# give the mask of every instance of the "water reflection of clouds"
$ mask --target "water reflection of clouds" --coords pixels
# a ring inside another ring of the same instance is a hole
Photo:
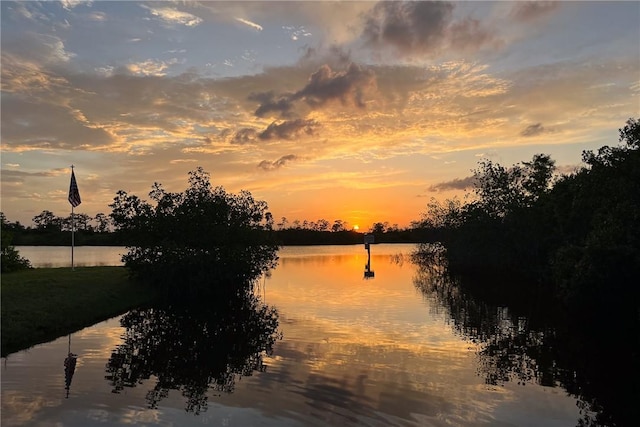
[[[475,346],[456,337],[441,312],[436,317],[437,305],[416,292],[411,282],[416,269],[409,263],[397,264],[387,255],[374,256],[372,262],[377,277],[370,281],[362,281],[362,267],[366,256],[359,257],[360,245],[349,258],[314,264],[285,260],[266,281],[266,303],[278,307],[284,339],[276,343],[273,355],[264,358],[267,370],[239,380],[233,394],[209,395],[209,410],[196,416],[184,412],[184,397],[172,390],[157,411],[145,408],[145,395],[155,382],[155,378],[115,395],[104,378],[106,361],[121,340],[122,329],[116,318],[72,335],[72,351],[80,354],[78,367],[73,380],[70,399],[64,400],[64,379],[62,363],[68,346],[67,337],[9,357],[2,378],[2,426],[35,425],[39,426],[60,425],[76,427],[131,424],[177,426],[210,424],[234,426],[259,425],[277,426],[310,425],[369,425],[373,426],[410,425],[444,426],[457,425],[523,425],[527,424],[568,425],[577,411],[573,400],[537,386],[518,386],[488,387],[477,373]]]
[[[349,408],[357,408],[350,414],[357,419],[379,413],[388,425],[397,424],[445,425],[500,424],[497,419],[509,418],[508,402],[519,400],[521,392],[507,387],[491,389],[476,375],[476,346],[453,335],[445,316],[446,312],[438,309],[433,300],[418,298],[403,288],[415,272],[414,268],[389,255],[373,256],[372,264],[377,272],[375,280],[363,284],[359,276],[363,257],[344,255],[338,257],[324,256],[282,261],[282,270],[276,271],[267,285],[267,301],[279,307],[282,314],[281,325],[286,340],[278,344],[263,383],[282,381],[282,391],[288,391],[288,384],[297,384],[294,393],[303,394],[304,399],[294,402],[290,397],[281,403],[283,412],[304,412],[306,406],[316,410],[335,411],[335,402],[325,399],[327,390],[332,390],[337,384],[352,391],[360,389],[359,396],[345,396]],[[567,419],[567,410],[573,410],[566,401],[558,406],[557,419]],[[541,389],[530,387],[532,394],[539,395]],[[296,318],[287,318],[285,313],[296,313]],[[352,424],[347,416],[341,423]],[[358,407],[368,415],[358,414]]]
[[[172,425],[163,421],[162,411],[154,409],[133,408],[123,412],[119,419],[119,424],[126,425],[126,424],[135,425],[141,424],[146,425],[152,424],[157,425]]]
[[[387,330],[374,323],[343,323],[320,317],[306,317],[302,319],[291,319],[287,318],[281,322],[281,327],[286,338],[290,341],[303,341],[316,342],[329,348],[333,345],[341,346],[350,345],[369,347],[386,346],[406,350],[413,353],[427,351],[451,356],[455,354],[471,354],[475,346],[459,339],[451,339],[450,329],[445,325],[428,327],[417,325],[406,325],[403,329],[400,324],[398,330]],[[280,343],[278,347],[284,345]]]
[[[2,393],[2,402],[1,406],[2,420],[1,424],[5,427],[20,426],[25,425],[34,420],[36,415],[42,408],[58,406],[63,399],[50,396],[40,395],[36,393],[28,393],[16,390],[10,390]]]
[[[120,343],[124,330],[120,325],[119,320],[121,316],[116,317],[100,323],[89,328],[84,329],[72,334],[71,350],[74,351],[74,346],[84,340],[83,348],[85,349],[78,359],[78,367],[90,359],[103,359],[109,357],[114,347]]]
[[[295,338],[283,341],[276,346],[274,357],[268,360],[269,367],[265,376],[251,380],[260,388],[274,390],[274,383],[280,383],[280,392],[286,392],[289,397],[283,401],[278,401],[278,407],[273,409],[282,412],[310,412],[331,425],[351,425],[366,419],[374,425],[395,425],[412,424],[420,418],[450,422],[460,417],[460,413],[467,413],[466,423],[490,418],[492,406],[473,398],[477,393],[478,382],[474,375],[473,354],[468,351],[468,345],[454,340],[450,344],[436,343],[434,350],[424,344],[405,345],[381,344],[361,333],[329,332],[323,326],[305,318],[305,322],[284,322],[284,336],[295,334]],[[291,399],[290,392],[300,397]]]

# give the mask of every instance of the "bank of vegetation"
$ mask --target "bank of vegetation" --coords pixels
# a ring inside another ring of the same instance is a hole
[[[640,275],[640,152],[640,122],[631,118],[620,131],[620,145],[602,147],[597,152],[587,151],[583,153],[584,165],[571,174],[555,175],[555,163],[548,155],[538,154],[532,160],[506,168],[489,160],[481,161],[475,173],[475,186],[469,202],[463,203],[456,199],[441,203],[432,201],[421,224],[436,235],[445,251],[449,269],[457,274],[484,274],[523,279],[517,282],[509,281],[507,292],[542,292],[570,307],[586,312],[602,307],[625,314],[637,322],[640,315],[640,287],[637,279]],[[426,260],[431,256],[433,246],[424,245],[418,255]]]

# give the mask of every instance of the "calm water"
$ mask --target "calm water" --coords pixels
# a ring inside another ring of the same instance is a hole
[[[30,260],[33,267],[39,268],[58,267],[71,267],[71,248],[59,246],[15,246],[21,256]],[[123,254],[127,253],[126,248],[122,247],[94,246],[76,246],[73,251],[74,265],[79,267],[88,266],[113,266],[122,265],[121,258]]]
[[[367,257],[363,245],[351,246],[293,247],[281,249],[279,265],[260,285],[259,293],[265,304],[277,308],[281,338],[275,342],[272,354],[260,358],[262,369],[236,374],[230,390],[206,392],[206,410],[189,413],[185,391],[171,390],[150,409],[149,396],[156,391],[160,373],[138,381],[114,394],[114,384],[106,378],[106,367],[116,350],[122,349],[124,337],[133,338],[117,317],[23,352],[16,353],[2,360],[2,426],[98,426],[130,424],[156,426],[220,425],[225,426],[361,425],[376,426],[574,426],[580,416],[575,400],[560,387],[544,387],[532,382],[521,385],[508,381],[497,386],[487,384],[483,375],[478,345],[466,340],[454,327],[444,306],[415,287],[417,268],[407,259],[413,245],[372,245],[371,265],[376,277],[364,281],[363,272]],[[69,248],[39,248],[19,247],[20,253],[38,266],[68,266]],[[76,248],[76,265],[119,264],[122,248],[84,248]],[[67,397],[63,363],[69,348],[79,356]]]

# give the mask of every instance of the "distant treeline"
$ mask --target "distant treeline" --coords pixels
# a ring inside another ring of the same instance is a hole
[[[289,224],[285,217],[276,225],[277,229],[270,231],[279,245],[287,246],[296,245],[350,245],[364,243],[364,232],[346,229],[346,222],[336,220],[330,227],[328,221],[320,220],[313,222],[307,221],[301,222],[296,220]],[[25,226],[18,222],[10,222],[2,214],[2,231],[11,236],[12,246],[71,246],[71,217],[58,217],[49,211],[43,211],[33,218],[35,226]],[[125,246],[136,245],[130,234],[124,230],[113,230],[109,216],[101,213],[94,218],[84,214],[74,214],[74,245],[79,246]],[[436,233],[432,230],[415,226],[403,229],[385,222],[375,222],[367,232],[375,235],[375,243],[416,243],[434,240]]]
[[[365,233],[353,230],[342,230],[338,231],[320,230],[292,226],[292,227],[270,231],[279,245],[340,245],[359,244],[363,243]],[[45,227],[26,227],[17,222],[7,222],[3,217],[3,231],[12,234],[12,244],[16,246],[71,246],[71,234],[70,227],[59,227],[54,225]],[[128,233],[119,230],[113,231],[99,231],[95,228],[85,228],[76,229],[74,233],[74,245],[79,246],[125,246],[134,244]],[[382,223],[377,223],[378,227],[369,231],[374,234],[376,243],[418,243],[427,240],[432,240],[435,235],[434,231],[418,228],[400,229],[386,226]],[[58,221],[58,225],[64,222]]]

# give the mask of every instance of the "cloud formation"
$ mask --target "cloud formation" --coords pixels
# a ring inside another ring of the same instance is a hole
[[[274,122],[272,123],[262,132],[258,136],[261,140],[282,139],[291,140],[301,135],[313,135],[315,130],[318,126],[317,122],[313,120],[296,119],[291,121],[285,121],[280,123]]]
[[[450,181],[441,182],[433,185],[428,188],[428,191],[439,192],[439,191],[458,190],[466,190],[474,187],[476,180],[474,176],[470,176],[463,178],[456,178]]]
[[[537,123],[528,126],[524,129],[521,131],[520,135],[524,137],[531,137],[539,135],[549,131],[541,124],[543,123]]]
[[[47,178],[59,176],[62,173],[66,173],[66,170],[58,169],[36,172],[29,172],[17,170],[12,170],[2,169],[2,180],[8,182],[23,182],[26,177],[40,177]]]
[[[320,108],[332,101],[337,101],[343,106],[353,106],[364,109],[366,101],[366,94],[376,89],[376,81],[374,72],[355,63],[351,63],[344,71],[334,71],[327,63],[321,66],[311,74],[305,86],[298,91],[279,94],[272,91],[252,93],[248,96],[248,100],[261,103],[254,113],[258,118],[274,116],[284,118],[289,118],[301,114],[294,112],[301,109],[296,104],[301,101],[314,110]]]
[[[560,1],[519,1],[514,3],[510,14],[513,19],[522,22],[530,22],[549,15],[560,7]]]
[[[259,32],[263,30],[263,27],[258,24],[242,18],[235,18],[236,20],[237,21],[243,24],[248,26],[253,29]]]
[[[234,133],[230,143],[241,145],[254,142],[258,134],[257,130],[250,128],[243,128]]]
[[[156,8],[143,5],[140,6],[148,10],[150,14],[158,18],[163,22],[170,25],[176,24],[191,27],[197,26],[204,21],[200,18],[190,13],[185,12],[172,8],[164,7]]]
[[[454,21],[454,14],[455,4],[451,2],[439,2],[419,1],[395,2],[385,1],[377,4],[367,16],[362,35],[366,45],[372,48],[391,48],[402,56],[418,54],[434,56],[448,48],[463,52],[477,50],[485,46],[500,44],[493,32],[483,26],[481,22],[476,19],[470,18]]]
[[[83,3],[83,1],[81,0],[61,0],[61,4],[64,9],[69,10],[70,10],[79,5]]]
[[[302,89],[292,96],[293,99],[304,99],[310,106],[315,107],[321,106],[331,100],[338,100],[344,105],[351,104],[361,108],[365,107],[365,102],[364,95],[366,91],[375,87],[375,77],[373,73],[357,64],[351,63],[345,71],[334,71],[327,65],[323,65],[314,73],[310,76],[309,83]]]
[[[125,66],[126,70],[132,74],[147,76],[155,75],[156,76],[161,76],[166,75],[166,70],[172,65],[179,61],[175,58],[168,61],[161,61],[149,59],[141,62],[128,64]]]
[[[293,154],[289,154],[281,157],[278,160],[274,161],[263,160],[256,166],[265,171],[272,171],[281,168],[290,162],[299,159],[299,157]]]
[[[255,101],[260,103],[259,107],[255,110],[254,114],[258,117],[264,117],[270,115],[270,113],[274,112],[281,117],[289,117],[293,108],[292,98],[291,95],[285,95],[277,96],[273,91],[258,93],[253,93],[249,95],[248,100]]]

